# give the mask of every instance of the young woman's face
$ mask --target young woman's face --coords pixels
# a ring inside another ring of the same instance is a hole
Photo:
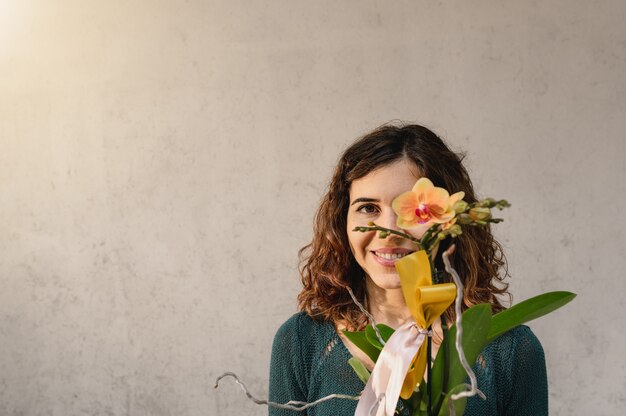
[[[405,159],[380,168],[353,182],[350,189],[350,203],[347,218],[347,228],[348,238],[352,252],[356,260],[375,285],[382,289],[400,289],[400,280],[394,265],[397,260],[417,250],[416,245],[408,240],[397,236],[391,235],[383,239],[379,238],[377,232],[359,232],[351,231],[357,226],[367,226],[369,222],[374,222],[378,225],[391,229],[399,229],[396,225],[396,216],[392,209],[391,204],[394,198],[406,191],[410,191],[419,177],[417,167],[411,162]]]

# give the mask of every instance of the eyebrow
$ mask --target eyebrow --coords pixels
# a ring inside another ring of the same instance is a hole
[[[379,200],[378,199],[370,198],[366,198],[362,197],[364,198],[358,198],[353,201],[350,205],[353,205],[357,203],[366,202],[379,202]]]

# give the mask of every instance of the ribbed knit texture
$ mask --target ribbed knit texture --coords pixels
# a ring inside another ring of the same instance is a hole
[[[271,360],[269,397],[272,402],[285,403],[291,400],[310,402],[334,393],[339,393],[357,396],[365,387],[347,362],[351,355],[337,334],[333,325],[328,322],[318,323],[301,311],[289,319],[279,329],[274,340]],[[474,365],[479,387],[488,397],[485,401],[477,397],[469,398],[464,415],[469,416],[496,416],[503,415],[536,416],[548,415],[548,399],[546,371],[544,354],[540,343],[528,327],[520,326],[504,334],[486,346]],[[333,399],[302,412],[290,411],[270,408],[269,416],[350,416],[354,414],[357,402],[343,399]]]

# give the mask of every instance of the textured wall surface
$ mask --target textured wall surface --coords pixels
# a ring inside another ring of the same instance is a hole
[[[310,239],[312,216],[341,150],[356,137],[393,118],[424,123],[445,137],[453,148],[468,151],[467,162],[480,195],[507,197],[514,204],[496,230],[507,251],[515,302],[547,290],[569,289],[580,296],[564,309],[531,324],[545,347],[549,367],[551,415],[616,415],[626,406],[626,363],[620,355],[624,348],[626,228],[622,210],[626,202],[626,4],[622,1],[325,1],[162,0],[60,1],[0,0],[0,415],[264,415],[267,410],[248,402],[230,379],[214,392],[214,378],[226,370],[238,372],[257,395],[266,396],[270,347],[275,329],[296,310],[297,250]]]

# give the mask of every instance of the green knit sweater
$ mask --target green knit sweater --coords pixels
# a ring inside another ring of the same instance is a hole
[[[333,393],[357,395],[365,388],[348,363],[351,355],[337,334],[333,325],[328,322],[318,323],[301,311],[294,315],[281,326],[274,339],[271,359],[269,397],[272,402],[285,403],[291,400],[310,402]],[[487,401],[474,396],[468,400],[464,415],[475,416],[519,415],[524,416],[542,416],[548,414],[548,399],[546,369],[543,350],[540,343],[528,327],[520,326],[504,334],[486,346],[474,365],[479,389],[487,395]],[[302,412],[290,411],[270,408],[269,416],[317,415],[322,416],[346,416],[354,414],[357,402],[344,399],[332,399]]]

